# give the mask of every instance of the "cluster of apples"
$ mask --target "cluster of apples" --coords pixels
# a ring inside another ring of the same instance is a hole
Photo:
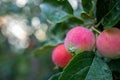
[[[85,27],[81,26],[76,26],[78,27],[75,27],[68,31],[68,32],[65,39],[64,44],[59,44],[61,45],[56,46],[52,53],[52,59],[54,63],[55,64],[60,67],[65,67],[71,59],[73,55],[70,53],[76,54],[80,53],[84,51],[91,51],[95,48],[97,48],[98,53],[103,57],[104,57],[112,59],[116,59],[120,58],[120,29],[116,28],[113,28],[107,29],[100,33],[97,38],[95,36],[93,32],[89,29]]]

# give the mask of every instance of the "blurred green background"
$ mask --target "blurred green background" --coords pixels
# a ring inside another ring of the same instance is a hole
[[[56,72],[56,70],[54,70],[54,66],[51,60],[51,52],[47,52],[48,54],[41,55],[40,57],[35,57],[33,54],[34,49],[35,49],[42,46],[49,38],[47,36],[48,25],[46,19],[42,13],[41,12],[40,7],[39,7],[42,2],[42,0],[0,0],[0,80],[47,80],[52,74]]]

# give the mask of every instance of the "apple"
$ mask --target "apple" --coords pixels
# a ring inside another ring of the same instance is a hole
[[[90,51],[94,48],[95,42],[95,37],[93,32],[89,29],[82,26],[78,26],[73,28],[69,31],[68,32],[65,39],[64,43],[67,50],[71,53],[76,53],[74,54],[79,53],[80,53],[84,51]]]
[[[69,62],[71,60],[72,56],[66,49],[64,45],[65,44],[61,44],[57,46],[56,46],[53,51],[52,54],[52,60],[54,63],[56,65],[62,68],[66,66]]]
[[[111,59],[115,59],[120,58],[120,29],[116,28],[109,28],[111,29],[107,29],[102,32],[101,32],[96,41],[96,46],[98,51],[101,56],[106,57]]]

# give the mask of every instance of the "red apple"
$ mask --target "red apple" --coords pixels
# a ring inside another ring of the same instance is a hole
[[[64,44],[61,44],[56,47],[55,48],[52,53],[52,60],[54,63],[55,64],[60,67],[65,67],[69,62],[72,57],[73,56],[69,53],[68,52],[65,47]]]
[[[99,53],[101,56],[113,59],[116,59],[120,57],[120,29],[116,28],[109,28],[111,29],[107,29],[102,32],[101,33],[98,37],[96,43],[97,48]]]
[[[85,51],[91,51],[93,49],[95,42],[95,37],[92,31],[89,30],[89,29],[82,26],[79,26],[72,28],[67,34],[64,42],[65,44],[66,49],[70,52],[73,53],[79,53]]]

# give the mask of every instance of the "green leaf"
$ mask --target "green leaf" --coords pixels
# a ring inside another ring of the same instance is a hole
[[[116,24],[117,24],[118,21],[120,21],[120,0],[112,0],[109,4],[108,6],[109,10],[107,14],[103,17],[102,21],[102,25],[106,28],[108,28],[114,26]]]
[[[55,7],[56,8],[57,8],[61,7],[63,11],[64,11],[71,14],[73,13],[73,11],[72,7],[68,1],[69,0],[51,0],[53,1],[49,0],[43,0],[43,3],[47,3]]]
[[[85,12],[89,13],[92,7],[92,0],[82,0],[82,4],[83,8],[85,11]]]
[[[109,66],[112,71],[115,71],[120,72],[120,59],[115,59],[117,60],[112,60],[109,62],[108,63]]]
[[[34,49],[36,50],[32,50],[34,51],[32,52],[34,56],[38,57],[43,54],[51,53],[54,47],[58,45],[64,43],[60,41],[53,41],[51,40],[47,42],[42,46],[41,47]]]
[[[112,80],[112,75],[110,70],[106,64],[107,63],[105,63],[100,59],[98,57],[94,57],[94,53],[92,52],[84,52],[82,53],[81,53],[75,56],[68,65],[63,71],[62,75],[60,76],[59,80]]]
[[[59,23],[64,21],[73,16],[70,15],[73,13],[73,10],[71,6],[67,0],[61,1],[54,0],[52,1],[48,0],[44,0],[44,3],[40,5],[41,11],[44,13],[48,20],[49,20],[54,23]]]
[[[87,13],[92,17],[96,16],[95,15],[96,10],[96,6],[97,0],[82,0],[82,5],[85,12]]]
[[[93,17],[86,13],[81,13],[81,17],[84,22],[85,27],[86,26],[90,26],[95,23],[95,21],[94,17]]]
[[[81,17],[84,19],[95,19],[89,15],[85,13],[81,13]]]
[[[107,6],[107,3],[105,3],[105,0],[97,0],[97,4],[96,4],[96,18],[97,18],[97,22],[100,22],[103,17],[108,12],[108,10],[106,6]],[[105,5],[106,4],[106,5]]]
[[[58,80],[58,79],[61,74],[62,73],[58,73],[54,75],[49,78],[48,80]]]
[[[79,0],[78,3],[80,5],[78,5],[76,10],[74,10],[74,16],[75,16],[81,19],[80,15],[83,11],[84,12],[82,5],[82,4]]]
[[[34,56],[38,57],[43,54],[46,54],[52,52],[53,48],[58,44],[49,44],[45,45],[41,47],[34,50],[33,53]]]
[[[112,80],[112,74],[107,64],[100,59],[101,58],[95,57],[92,63],[88,73],[87,74],[86,78],[84,79],[87,80]],[[103,74],[104,74],[104,75],[103,76]]]
[[[79,18],[74,16],[74,17],[68,19],[66,22],[70,28],[73,27],[80,25],[82,25],[84,23],[83,20],[79,19]]]
[[[81,71],[83,73],[82,71],[84,71],[82,70],[86,68],[86,70],[88,66],[89,67],[92,63],[94,56],[95,55],[91,52],[84,52],[79,54],[77,54],[71,61],[69,65],[68,63],[68,67],[67,65],[65,69],[64,69],[62,74],[59,80],[73,80],[70,78],[73,78],[71,77]],[[79,77],[79,79],[83,79],[81,78]],[[81,75],[81,76],[85,76],[83,75]],[[79,76],[80,76],[80,75],[79,75]]]
[[[58,23],[55,25],[54,26],[50,31],[52,31],[50,32],[56,36],[54,37],[59,37],[57,38],[64,40],[65,34],[66,36],[66,31],[70,29],[70,27],[64,22],[60,22],[62,23]]]

